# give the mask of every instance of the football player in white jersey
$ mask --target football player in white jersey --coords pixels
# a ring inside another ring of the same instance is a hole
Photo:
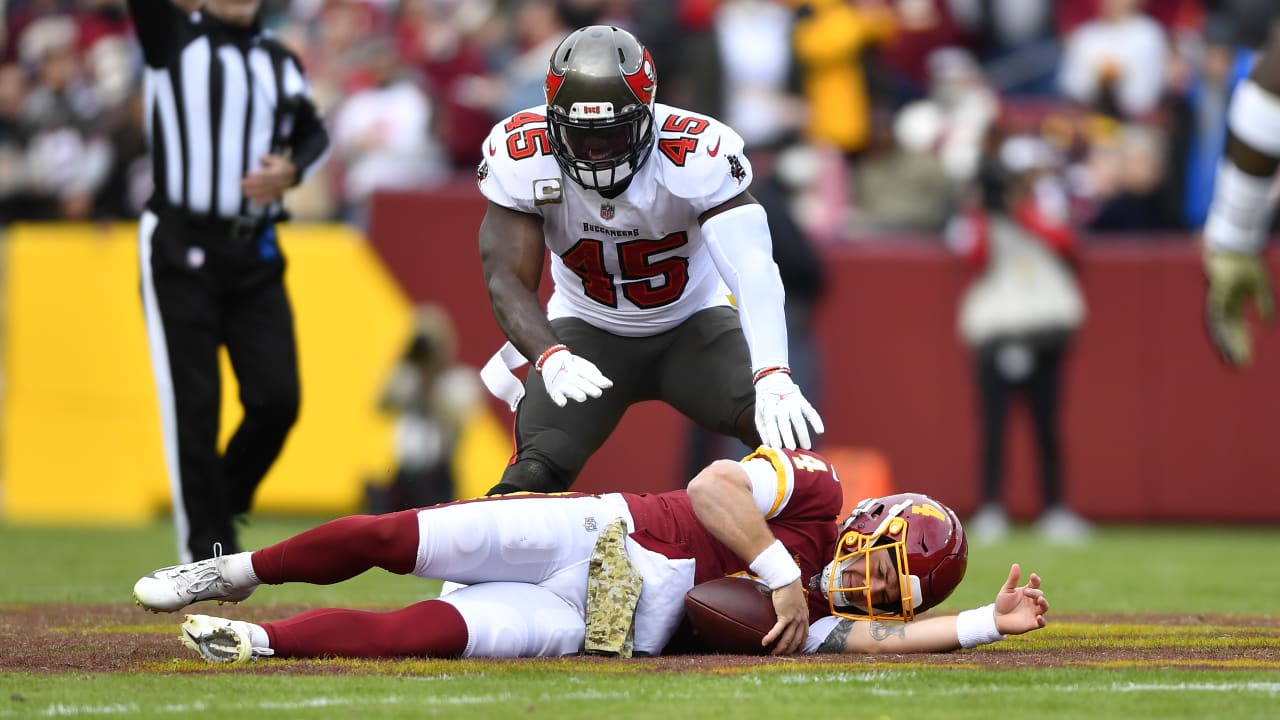
[[[1262,256],[1271,222],[1273,189],[1280,160],[1280,14],[1275,14],[1270,37],[1249,77],[1234,91],[1229,108],[1227,157],[1219,168],[1215,183],[1214,196],[1204,230],[1204,265],[1208,282],[1205,312],[1210,335],[1225,361],[1233,367],[1244,367],[1252,361],[1252,339],[1245,314],[1246,305],[1253,300],[1261,317],[1268,320],[1275,311],[1269,272]]]
[[[648,50],[630,33],[610,26],[591,26],[574,31],[553,51],[546,83],[547,101],[497,123],[484,143],[477,184],[490,203],[479,232],[480,251],[494,315],[510,341],[481,373],[490,389],[516,408],[516,458],[490,493],[568,490],[590,455],[603,444],[630,405],[645,400],[662,400],[706,428],[740,439],[747,447],[809,448],[823,421],[790,377],[782,284],[774,261],[765,211],[748,192],[752,176],[739,135],[711,117],[655,103],[656,73]],[[554,290],[545,311],[536,294],[549,248]],[[509,371],[528,361],[534,366],[522,387]]]

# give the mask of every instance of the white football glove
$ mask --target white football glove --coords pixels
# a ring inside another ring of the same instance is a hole
[[[797,449],[797,437],[800,449],[810,449],[812,445],[808,428],[810,424],[818,435],[824,432],[824,426],[818,413],[803,396],[800,389],[786,372],[774,372],[761,378],[756,384],[755,422],[763,444],[775,448]]]
[[[578,402],[584,402],[588,397],[599,398],[605,389],[612,387],[612,381],[605,377],[593,363],[581,357],[573,355],[567,348],[558,350],[545,358],[540,370],[545,389],[550,397],[557,406],[564,407],[570,398]]]

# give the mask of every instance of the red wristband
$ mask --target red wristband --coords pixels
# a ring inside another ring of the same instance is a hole
[[[567,346],[563,344],[555,344],[544,351],[539,357],[535,363],[534,367],[535,371],[540,374],[545,361],[553,354],[562,350],[568,350]]]
[[[785,366],[769,366],[756,371],[753,376],[753,384],[757,383],[763,378],[771,374],[777,373],[792,374],[789,368]]]

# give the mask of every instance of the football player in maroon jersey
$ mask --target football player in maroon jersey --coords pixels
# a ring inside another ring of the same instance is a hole
[[[240,602],[259,586],[293,582],[334,584],[373,568],[464,584],[448,594],[385,613],[326,608],[263,624],[191,614],[182,625],[183,643],[209,660],[241,662],[265,655],[288,657],[504,657],[557,656],[593,650],[590,640],[613,607],[623,614],[626,643],[610,654],[662,654],[684,619],[684,594],[697,583],[730,575],[755,577],[770,588],[778,622],[763,640],[775,655],[802,652],[896,653],[944,651],[979,645],[1043,627],[1048,604],[1035,573],[1021,587],[1016,564],[991,605],[953,615],[915,619],[950,595],[965,573],[968,540],[954,512],[929,496],[907,493],[865,500],[840,524],[836,524],[844,497],[835,471],[823,457],[809,451],[761,448],[741,461],[717,460],[705,468],[684,489],[657,494],[521,494],[457,502],[375,516],[352,516],[334,520],[265,548],[157,570],[137,580],[133,597],[147,610],[170,613],[198,601]],[[592,607],[590,585],[607,581],[605,616]]]

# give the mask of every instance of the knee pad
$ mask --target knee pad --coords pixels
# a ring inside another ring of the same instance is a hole
[[[536,458],[525,458],[517,461],[507,468],[498,484],[485,494],[490,495],[503,494],[522,491],[546,493],[563,492],[569,489],[572,480],[546,463]]]

